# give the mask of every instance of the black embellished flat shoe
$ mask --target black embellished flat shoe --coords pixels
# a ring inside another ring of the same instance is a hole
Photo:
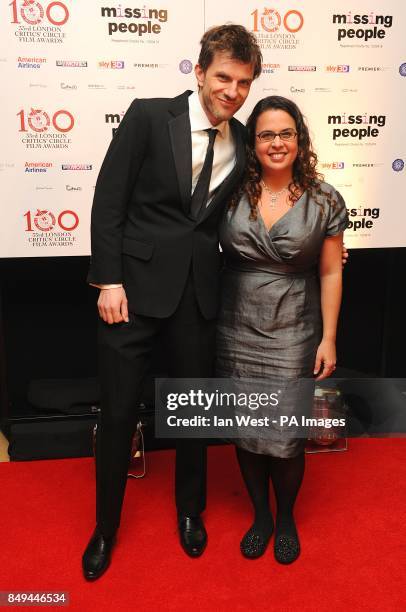
[[[244,536],[240,543],[240,549],[243,556],[250,559],[254,559],[258,558],[264,554],[266,550],[270,540],[273,532],[273,527],[267,537],[261,531],[257,530],[253,525]]]
[[[275,538],[274,549],[274,554],[276,561],[282,564],[289,564],[294,562],[299,557],[300,553],[300,544],[298,538],[294,536],[285,534],[281,534]]]

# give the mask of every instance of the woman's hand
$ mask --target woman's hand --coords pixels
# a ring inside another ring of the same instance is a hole
[[[331,375],[336,368],[336,346],[334,341],[332,340],[323,339],[320,344],[317,351],[314,370],[314,375],[318,375],[315,380],[321,380],[326,378]]]
[[[339,235],[326,238],[323,243],[319,263],[320,286],[321,292],[321,306],[323,325],[323,331],[322,340],[318,348],[314,368],[314,374],[317,380],[321,380],[327,378],[334,371],[336,363],[336,348],[335,344],[337,323],[341,299],[342,273],[342,240],[343,236],[341,232]]]
[[[342,267],[344,268],[349,259],[349,253],[347,249],[343,243],[342,248]]]

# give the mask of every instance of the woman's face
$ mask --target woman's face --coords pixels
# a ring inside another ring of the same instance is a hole
[[[257,158],[262,167],[262,171],[269,174],[269,172],[285,172],[288,170],[292,171],[293,164],[297,156],[298,152],[297,135],[291,141],[283,140],[277,135],[273,141],[261,142],[256,136],[255,143],[255,150]],[[288,130],[292,130],[296,132],[296,125],[293,117],[285,111],[278,109],[271,109],[264,112],[258,117],[256,127],[256,135],[268,131],[278,133]]]

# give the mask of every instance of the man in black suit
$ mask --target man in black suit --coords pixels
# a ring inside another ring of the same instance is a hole
[[[245,165],[244,128],[233,116],[246,100],[252,82],[261,72],[261,53],[254,36],[241,26],[225,25],[206,31],[195,71],[199,92],[186,92],[172,99],[164,98],[133,101],[110,145],[98,177],[92,211],[92,255],[88,281],[101,289],[98,302],[100,373],[102,388],[102,408],[96,448],[97,526],[83,556],[84,575],[89,580],[98,578],[108,567],[122,508],[133,431],[137,419],[136,408],[149,362],[153,343],[158,336],[168,353],[168,374],[180,378],[213,376],[215,320],[218,307],[220,259],[217,228],[228,199],[242,177]],[[205,548],[207,536],[201,517],[206,501],[206,448],[199,439],[179,441],[177,445],[175,487],[179,534],[182,547],[192,557],[199,556]]]

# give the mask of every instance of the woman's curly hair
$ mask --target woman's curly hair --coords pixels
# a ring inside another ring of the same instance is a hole
[[[292,180],[288,187],[290,203],[293,205],[304,191],[310,191],[316,202],[322,206],[322,202],[318,201],[318,195],[325,195],[331,204],[335,204],[329,193],[323,191],[320,184],[324,179],[323,175],[316,171],[317,161],[317,155],[313,150],[308,128],[303,115],[297,105],[289,99],[279,96],[270,96],[258,101],[247,121],[247,137],[246,148],[247,164],[242,182],[233,195],[230,202],[230,207],[235,207],[243,195],[247,195],[251,210],[249,219],[256,220],[258,212],[258,203],[261,193],[261,181],[262,175],[261,166],[255,154],[256,128],[258,117],[264,112],[271,110],[282,110],[288,113],[295,121],[297,135],[298,153],[293,165]]]

